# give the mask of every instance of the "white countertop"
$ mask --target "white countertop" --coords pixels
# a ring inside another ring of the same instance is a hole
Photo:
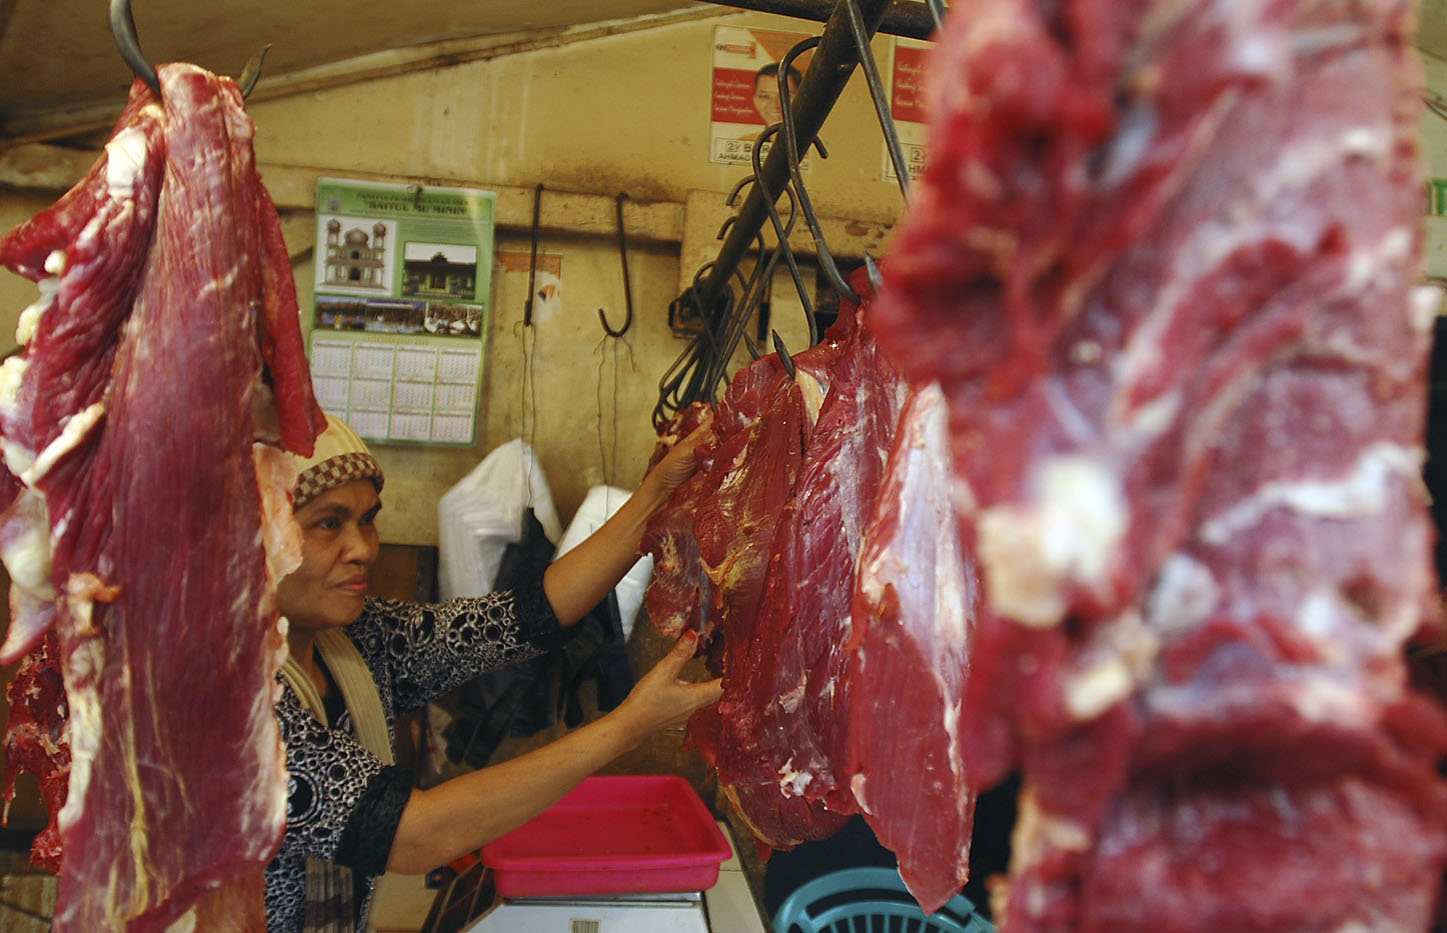
[[[719,820],[719,825],[733,852],[728,860],[721,864],[717,885],[704,892],[712,933],[768,933],[768,926],[753,896],[737,854],[737,842],[724,822]]]

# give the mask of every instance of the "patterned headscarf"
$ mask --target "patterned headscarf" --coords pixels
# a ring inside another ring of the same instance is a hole
[[[383,472],[363,441],[350,426],[340,419],[328,414],[326,430],[316,439],[313,456],[297,462],[299,477],[293,496],[294,509],[298,509],[322,493],[335,487],[357,479],[370,479],[380,494],[384,481]]]

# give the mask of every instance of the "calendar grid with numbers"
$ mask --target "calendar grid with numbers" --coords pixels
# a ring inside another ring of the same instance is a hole
[[[347,421],[362,437],[375,441],[470,445],[475,442],[478,389],[482,363],[481,343],[457,344],[449,341],[393,342],[371,337],[314,332],[311,339],[312,377],[317,399],[325,410]]]

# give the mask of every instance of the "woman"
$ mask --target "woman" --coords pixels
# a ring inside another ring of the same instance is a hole
[[[269,931],[358,930],[379,873],[424,873],[471,851],[539,814],[590,774],[662,727],[680,722],[721,695],[719,682],[687,683],[677,679],[695,646],[687,636],[638,683],[620,707],[545,747],[424,790],[413,788],[410,774],[391,763],[392,719],[486,671],[528,659],[558,642],[562,631],[597,605],[633,565],[645,524],[695,468],[694,451],[702,431],[679,443],[644,479],[639,489],[598,531],[550,565],[540,581],[516,590],[428,606],[366,598],[368,569],[378,556],[377,518],[383,474],[360,438],[344,422],[330,417],[312,458],[302,463],[293,504],[303,535],[303,563],[277,587],[279,609],[289,622],[284,688],[276,706],[288,760],[288,820],[283,845],[265,873]]]

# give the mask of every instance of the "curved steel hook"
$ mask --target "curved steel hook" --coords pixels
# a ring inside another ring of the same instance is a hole
[[[254,89],[260,77],[264,60],[271,47],[270,42],[255,53],[247,62],[237,80],[243,98],[248,98]]]
[[[109,17],[114,39],[122,58],[130,67],[134,75],[142,80],[159,99],[161,92],[157,71],[141,50],[133,15],[130,0],[110,0]],[[247,61],[237,82],[243,97],[249,97],[260,77],[264,59],[271,46],[267,44]]]
[[[791,356],[777,330],[772,330],[772,340],[780,361],[785,371],[791,380],[797,378],[797,368]]]
[[[800,205],[814,240],[819,267],[826,280],[841,298],[857,302],[863,301],[843,278],[831,253],[803,181],[794,120],[787,81],[781,79],[779,86],[781,108],[784,124],[783,136],[788,156],[787,162]],[[796,56],[818,45],[819,38],[815,37],[796,44],[781,60],[780,73],[786,74]],[[814,334],[811,311],[811,335]]]
[[[623,214],[623,201],[629,197],[626,193],[620,193],[615,200],[618,245],[623,278],[626,307],[625,320],[621,328],[616,330],[609,324],[604,309],[598,308],[598,315],[606,334],[611,337],[620,338],[630,329],[633,318],[633,305],[629,280],[627,258],[627,246]]]
[[[726,206],[735,208],[738,197],[746,185],[757,183],[758,179],[753,175],[746,175],[739,180],[731,190],[725,201]]]
[[[161,93],[157,73],[142,52],[140,46],[129,0],[111,0],[109,7],[109,17],[114,38],[121,56],[131,68],[134,75],[144,81],[159,99]]]
[[[873,290],[876,294],[882,289],[883,285],[882,275],[878,265],[871,255],[866,251],[864,254],[864,265],[866,269],[867,278]]]
[[[531,230],[531,242],[528,295],[524,306],[523,323],[525,327],[532,325],[532,314],[534,303],[534,293],[536,285],[537,254],[539,243],[540,213],[541,198],[544,188],[544,184],[540,182],[535,186]]]
[[[859,54],[860,64],[866,76],[866,80],[902,195],[908,197],[910,181],[908,168],[894,123],[886,93],[873,54],[863,17],[856,0],[842,0]]]
[[[933,20],[936,30],[941,27],[946,10],[943,0],[926,0],[926,2]]]
[[[818,342],[818,328],[814,310],[792,251],[788,246],[788,240],[797,212],[794,208],[796,204],[794,192],[786,185],[782,191],[790,192],[791,204],[790,225],[785,226],[773,201],[766,197],[764,203],[770,221],[774,229],[778,245],[776,249],[782,250],[808,321],[810,346]],[[762,170],[760,152],[766,139],[780,130],[781,124],[774,124],[763,131],[752,153],[755,173],[760,174]],[[797,194],[802,198],[802,188]]]

